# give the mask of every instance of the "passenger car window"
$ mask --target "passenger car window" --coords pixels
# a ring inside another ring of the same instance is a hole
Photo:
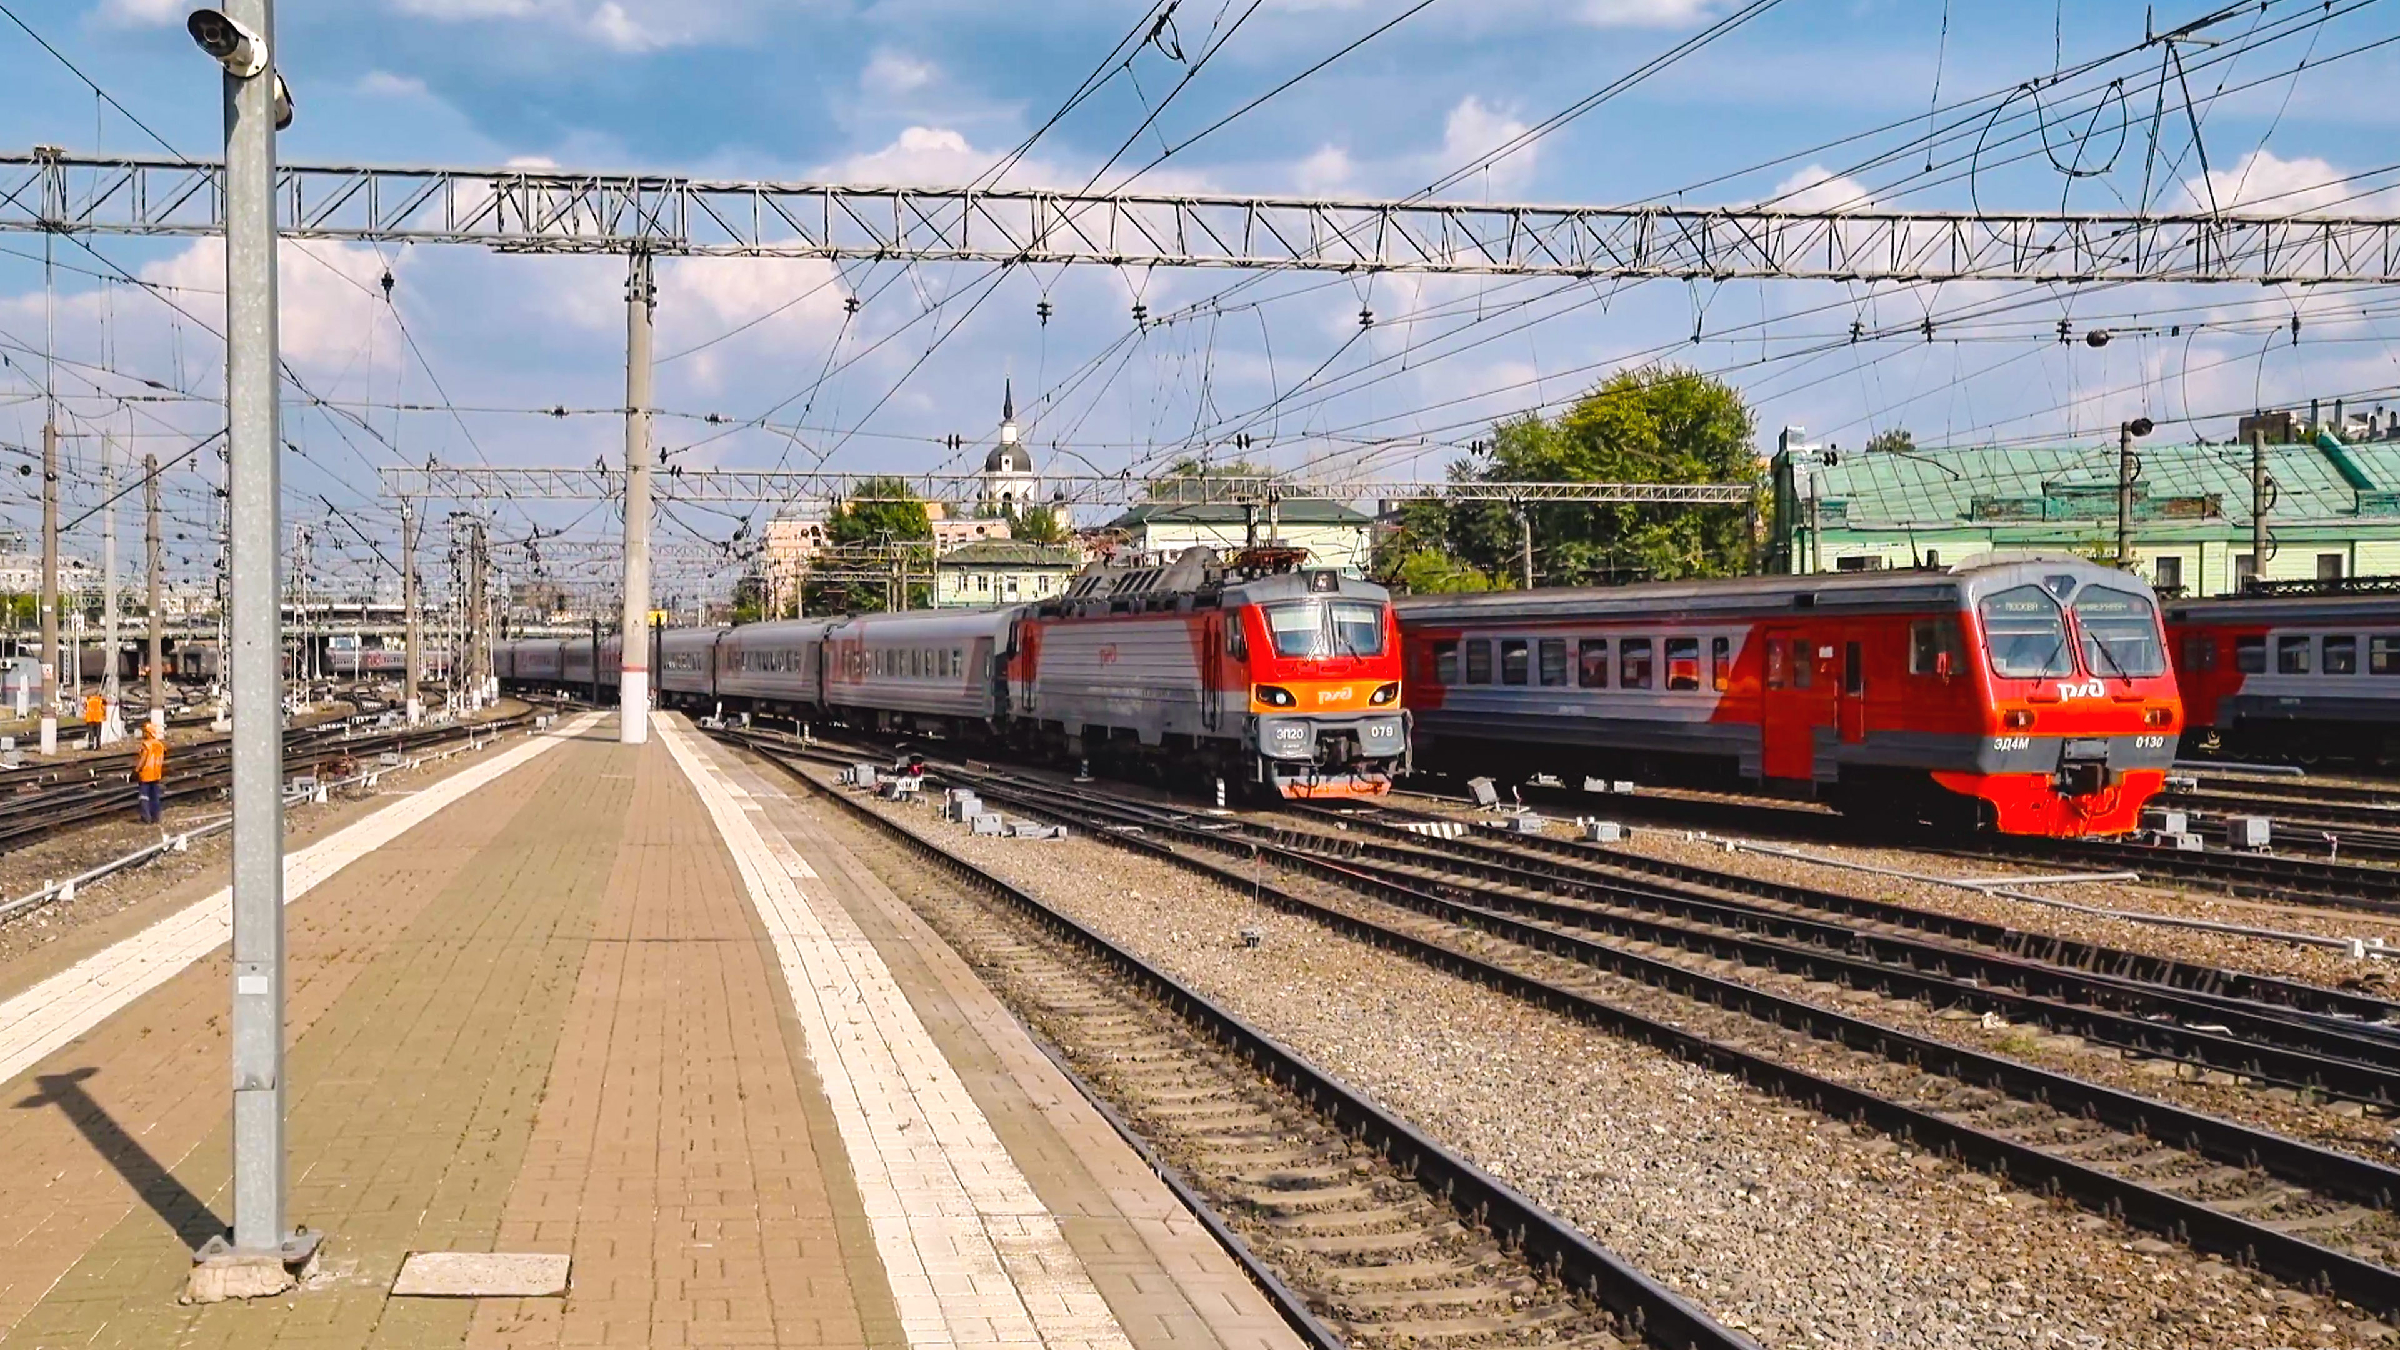
[[[1540,639],[1538,651],[1540,684],[1544,686],[1565,686],[1568,682],[1566,640],[1562,638]]]
[[[1697,638],[1666,639],[1664,652],[1666,663],[1666,688],[1671,691],[1692,691],[1700,688],[1699,643]]]
[[[1715,691],[1724,692],[1729,688],[1731,672],[1730,638],[1719,636],[1711,639],[1711,686]]]
[[[1605,688],[1608,684],[1609,644],[1607,639],[1582,639],[1579,644],[1579,685],[1586,688]]]
[[[2323,639],[2323,672],[2329,675],[2345,675],[2358,673],[2358,638],[2354,635],[2329,635]]]
[[[1910,674],[1933,675],[1941,673],[1941,656],[1948,655],[1951,673],[1963,673],[1965,666],[1965,648],[1961,623],[1955,615],[1912,621],[1910,628]]]
[[[1652,640],[1644,638],[1627,638],[1619,642],[1619,687],[1630,689],[1646,689],[1652,686]]]
[[[2194,633],[2184,635],[2180,643],[2181,669],[2192,672],[2202,672],[2214,669],[2216,662],[2216,647],[2211,635]]]
[[[1433,671],[1431,677],[1434,683],[1445,686],[1458,683],[1459,667],[1459,642],[1452,640],[1437,642],[1433,645]]]
[[[2084,586],[2072,604],[2082,635],[2082,651],[2086,668],[2092,675],[2148,678],[2164,674],[2166,666],[2155,606],[2144,596],[2102,585]]]
[[[2263,636],[2240,636],[2235,639],[2235,662],[2237,671],[2243,673],[2263,673],[2266,669],[2266,657],[2265,640]]]
[[[2379,634],[2369,636],[2368,669],[2371,675],[2400,675],[2400,635]]]
[[[1491,643],[1489,639],[1474,639],[1466,642],[1466,683],[1489,685],[1492,681],[1492,660]]]
[[[1787,688],[1789,664],[1785,644],[1779,640],[1769,639],[1765,649],[1765,667],[1764,676],[1766,687],[1773,689]]]
[[[1503,685],[1524,685],[1528,683],[1529,669],[1529,642],[1525,639],[1502,639],[1501,644],[1501,675]]]
[[[1811,642],[1807,639],[1794,639],[1791,645],[1792,660],[1791,683],[1795,689],[1806,689],[1811,687],[1813,676],[1813,652]]]
[[[2276,641],[2276,669],[2278,674],[2296,674],[2303,675],[2311,673],[2312,638],[2302,635],[2278,637]]]
[[[2006,678],[2031,678],[2073,674],[2064,616],[2050,594],[2039,586],[2025,585],[2002,590],[1983,599],[1978,605],[1994,674]]]

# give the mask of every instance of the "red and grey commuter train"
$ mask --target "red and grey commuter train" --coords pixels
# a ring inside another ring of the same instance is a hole
[[[2264,758],[2400,763],[2400,594],[2334,594],[2249,596],[2169,602],[2166,618],[2170,649],[2186,711],[2186,748],[2195,753]]]
[[[2159,791],[2176,752],[2182,717],[2153,592],[2137,577],[2070,556],[2001,552],[1944,568],[1414,598],[1398,601],[1418,762],[1425,767],[1519,779],[1542,773],[1746,783],[1777,794],[1821,796],[1848,812],[1909,813],[1932,823],[2047,836],[2109,835],[2135,829],[2142,805]]]
[[[1299,798],[1382,794],[1408,757],[1409,725],[1401,700],[1400,638],[1385,589],[1329,569],[1306,568],[1297,550],[1248,550],[1227,559],[1202,546],[1165,560],[1132,559],[1089,566],[1059,597],[1019,606],[764,622],[731,628],[675,629],[659,634],[653,663],[661,701],[671,706],[841,722],[886,731],[932,733],[1110,767],[1252,784],[1272,795]],[[613,640],[516,641],[496,664],[504,684],[577,690],[591,688],[596,644],[601,687],[614,686],[617,661]]]

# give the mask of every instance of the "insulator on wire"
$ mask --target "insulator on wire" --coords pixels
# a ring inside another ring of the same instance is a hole
[[[1371,309],[1363,305],[1358,314],[1359,325],[1363,330],[1373,327],[1374,319]]]
[[[1054,312],[1051,302],[1045,297],[1038,301],[1035,309],[1040,326],[1045,327]]]

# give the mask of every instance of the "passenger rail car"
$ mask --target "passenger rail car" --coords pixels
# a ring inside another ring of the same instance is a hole
[[[1410,598],[1398,602],[1420,764],[1499,777],[1615,775],[1750,785],[1782,794],[1824,797],[1845,811],[1907,812],[1929,822],[2053,837],[2123,833],[2137,826],[2141,805],[2158,792],[2175,753],[2181,715],[2152,592],[2136,577],[2066,555],[1992,554],[1943,569],[1635,585],[1613,588]]]
[[[2332,759],[2378,763],[2400,762],[2400,595],[2335,594],[2319,596],[2232,597],[2169,603],[2166,620],[2171,652],[2185,705],[2187,748],[2194,753],[2311,760]]]

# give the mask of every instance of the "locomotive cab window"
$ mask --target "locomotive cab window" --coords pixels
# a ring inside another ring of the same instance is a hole
[[[2154,604],[2144,596],[2100,584],[2083,587],[2072,603],[2081,636],[2085,668],[2093,675],[2149,678],[2165,674],[2166,666]]]
[[[2278,637],[2276,641],[2276,673],[2303,675],[2311,673],[2313,639],[2308,635]]]
[[[1491,641],[1487,639],[1477,639],[1466,642],[1466,683],[1474,685],[1487,685],[1492,683],[1493,675]]]
[[[1266,605],[1262,607],[1277,655],[1286,659],[1324,656],[1324,620],[1319,604],[1303,602],[1299,603]]]
[[[2378,634],[2368,636],[2368,670],[2371,675],[2400,675],[2400,635]]]
[[[1540,639],[1538,650],[1538,668],[1540,685],[1548,687],[1565,686],[1568,682],[1567,655],[1566,640],[1562,638]]]
[[[1627,638],[1619,642],[1619,687],[1629,689],[1646,689],[1652,687],[1652,640],[1642,638]]]
[[[1453,640],[1436,642],[1433,646],[1433,666],[1431,677],[1433,683],[1446,686],[1458,683],[1460,642]]]
[[[1983,599],[1978,605],[1994,674],[2007,678],[2037,678],[2073,674],[2073,667],[2064,615],[2045,588],[2028,585],[2005,589]]]
[[[1711,688],[1718,692],[1724,692],[1729,688],[1731,677],[1731,645],[1729,637],[1719,636],[1711,639]]]
[[[1916,675],[1933,675],[1964,672],[1965,666],[1965,648],[1961,623],[1955,615],[1912,621],[1910,628],[1910,673]]]
[[[1339,655],[1364,656],[1379,656],[1385,648],[1384,608],[1377,603],[1337,599],[1328,606],[1334,652]]]
[[[2233,640],[2233,668],[2245,675],[2263,675],[2267,673],[2267,640],[2262,637],[2238,637]]]
[[[1578,647],[1579,685],[1585,688],[1606,688],[1609,682],[1609,644],[1607,639],[1581,639]]]
[[[1500,644],[1501,658],[1501,681],[1507,685],[1524,685],[1528,683],[1529,669],[1529,642],[1525,639],[1503,639]]]
[[[1699,642],[1697,638],[1678,638],[1665,641],[1666,689],[1673,691],[1697,691],[1700,685]]]
[[[2346,675],[2358,673],[2358,638],[2354,635],[2329,635],[2323,639],[2323,673],[2330,675]]]

